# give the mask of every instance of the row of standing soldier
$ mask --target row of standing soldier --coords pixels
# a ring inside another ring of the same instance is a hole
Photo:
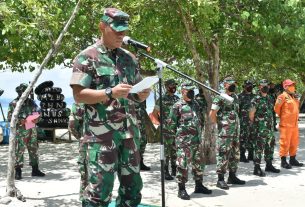
[[[141,80],[137,61],[133,55],[121,47],[123,38],[128,28],[129,15],[119,10],[112,8],[107,8],[104,12],[98,27],[102,34],[101,39],[95,44],[82,51],[74,60],[73,72],[70,84],[72,88],[75,101],[79,103],[84,103],[83,128],[82,139],[80,145],[80,155],[85,157],[79,159],[80,170],[84,172],[81,197],[83,206],[108,206],[111,200],[115,173],[117,172],[120,184],[116,202],[116,206],[137,206],[141,200],[141,191],[143,184],[139,171],[140,167],[144,168],[143,155],[139,154],[140,142],[139,123],[136,116],[135,103],[144,101],[150,93],[149,89],[143,91],[136,94],[130,92],[132,86]],[[204,165],[198,150],[201,138],[201,125],[203,126],[200,109],[198,102],[194,100],[194,87],[187,83],[181,85],[182,98],[180,100],[174,95],[176,84],[170,81],[166,82],[168,97],[164,97],[164,114],[166,126],[164,130],[166,158],[165,169],[165,178],[169,180],[176,175],[178,183],[178,197],[187,200],[191,198],[186,191],[185,184],[188,180],[187,165],[192,162],[195,182],[195,193],[209,194],[212,192],[202,184]],[[230,188],[224,180],[224,174],[229,170],[228,183],[243,185],[245,181],[238,179],[236,174],[240,157],[239,140],[239,102],[235,91],[236,85],[233,79],[227,78],[224,82],[226,93],[234,98],[233,104],[229,104],[218,96],[213,101],[210,113],[211,121],[218,126],[218,136],[216,141],[217,149],[217,170],[218,178],[217,187],[224,189]],[[157,117],[161,107],[157,105],[153,113]],[[172,175],[169,174],[169,162],[172,168]]]

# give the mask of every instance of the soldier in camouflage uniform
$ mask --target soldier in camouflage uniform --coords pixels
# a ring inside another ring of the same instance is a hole
[[[80,103],[73,103],[69,120],[69,127],[68,125],[69,130],[75,138],[79,140],[79,155],[77,163],[78,163],[79,167],[79,171],[81,176],[80,183],[80,193],[79,193],[81,202],[83,199],[83,193],[85,189],[88,184],[87,165],[86,160],[86,155],[87,153],[85,145],[83,141],[83,131],[84,109],[84,104]]]
[[[260,164],[263,152],[264,152],[265,162],[266,160],[266,166],[265,170],[279,174],[280,170],[275,168],[272,164],[275,143],[275,139],[273,131],[273,101],[271,97],[268,93],[269,88],[267,79],[264,79],[259,82],[259,94],[254,97],[251,102],[251,107],[249,115],[251,122],[253,122],[254,138],[254,170],[253,174],[261,177],[265,176],[265,172],[260,168]]]
[[[173,176],[176,176],[176,154],[175,137],[175,133],[172,129],[171,130],[167,124],[163,124],[163,134],[165,149],[165,180],[174,180]],[[175,95],[176,90],[177,88],[177,84],[174,79],[170,79],[166,81],[165,82],[166,93],[162,96],[162,102],[163,106],[162,110],[163,114],[163,123],[168,123],[170,119],[169,117],[170,111],[172,107],[179,99],[179,97]],[[152,113],[159,121],[160,106],[159,105],[159,98],[156,102],[154,109]],[[172,173],[170,176],[169,169],[169,162],[171,162],[171,167]]]
[[[22,179],[22,172],[21,168],[23,168],[24,162],[24,152],[26,147],[28,149],[30,164],[32,167],[32,176],[37,176],[42,177],[46,175],[39,170],[38,163],[39,165],[38,148],[38,144],[36,127],[28,129],[25,128],[26,118],[34,113],[38,113],[39,109],[33,99],[27,98],[22,105],[19,113],[17,118],[16,131],[16,150],[15,155],[16,153],[15,174],[15,179],[19,180]],[[18,97],[12,101],[9,105],[8,114],[8,121],[11,122],[13,112],[19,99],[28,86],[28,84],[23,83],[16,87],[16,92],[18,93]],[[31,121],[36,124],[38,121],[38,119]]]
[[[201,88],[199,88],[199,93],[195,96],[195,100],[199,103],[200,107],[201,121],[200,120],[201,124],[201,132],[203,133],[204,130],[205,118],[207,111],[207,103],[203,93],[203,89]]]
[[[240,157],[239,144],[240,146],[239,140],[240,126],[238,114],[239,110],[239,101],[237,95],[235,94],[236,86],[235,80],[230,77],[224,78],[224,85],[226,94],[234,98],[233,104],[229,102],[217,95],[214,99],[211,107],[210,116],[212,123],[217,124],[218,132],[218,136],[216,140],[216,149],[217,169],[216,171],[218,175],[217,187],[228,190],[229,188],[228,184],[236,184],[241,185],[245,184],[245,182],[236,177],[236,173]],[[229,175],[227,184],[224,180],[224,175],[227,171],[229,168]]]
[[[188,164],[191,164],[195,182],[196,184],[195,189],[195,193],[211,194],[213,192],[202,185],[203,178],[204,164],[203,159],[200,153],[201,133],[201,127],[202,114],[200,110],[200,106],[198,102],[194,99],[194,86],[190,83],[185,82],[181,86],[181,91],[182,97],[179,101],[174,104],[170,113],[170,120],[169,124],[171,129],[173,129],[176,133],[177,159],[177,178],[179,190],[177,196],[184,200],[189,200],[190,198],[185,188],[185,184],[188,180]]]
[[[74,62],[73,71],[70,83],[73,91],[74,98],[77,103],[84,103],[85,112],[84,115],[84,133],[83,138],[84,146],[87,151],[86,160],[88,171],[88,184],[85,190],[82,205],[87,207],[104,206],[108,206],[111,200],[115,177],[116,172],[117,173],[120,184],[116,201],[116,206],[137,206],[141,200],[141,190],[143,185],[140,173],[139,132],[137,124],[136,113],[134,102],[142,102],[149,96],[150,88],[137,93],[129,93],[133,85],[141,81],[138,64],[136,58],[128,51],[122,48],[122,41],[128,27],[129,15],[115,8],[106,8],[99,24],[99,29],[102,34],[101,39],[94,44],[83,51],[75,58]]]
[[[150,167],[146,166],[144,163],[144,158],[143,160],[145,150],[147,143],[147,136],[145,128],[144,117],[144,113],[148,113],[146,111],[146,101],[140,103],[136,103],[136,107],[138,124],[140,132],[140,155],[141,159],[140,166],[140,170],[145,171],[149,171],[150,169]]]
[[[249,117],[249,112],[251,105],[251,101],[254,97],[254,95],[252,92],[253,88],[253,84],[251,80],[246,80],[243,86],[244,90],[238,96],[239,101],[240,105],[239,104],[240,111],[239,109],[240,127],[240,161],[243,162],[249,162],[249,160],[253,160],[253,145],[251,135],[252,135],[251,131],[252,131],[250,122]],[[248,160],[245,155],[247,149],[248,151]]]

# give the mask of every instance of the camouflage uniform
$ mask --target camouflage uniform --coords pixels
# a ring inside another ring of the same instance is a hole
[[[163,134],[165,150],[165,169],[168,169],[169,165],[169,161],[171,164],[172,169],[177,167],[176,166],[176,159],[177,157],[176,152],[175,137],[175,133],[167,124],[163,124]],[[171,95],[167,93],[162,96],[162,102],[163,106],[162,111],[163,115],[163,123],[169,123],[170,121],[170,113],[171,109],[175,103],[179,100],[179,97],[175,95]],[[160,111],[160,108],[159,104],[160,99],[157,99],[155,106],[155,110]]]
[[[187,102],[181,98],[179,101],[175,103],[170,114],[171,123],[169,127],[173,128],[176,132],[177,159],[177,176],[176,176],[178,183],[186,183],[188,180],[188,163],[192,163],[192,171],[194,176],[194,180],[198,181],[202,181],[203,178],[204,164],[202,157],[200,153],[201,129],[200,130],[201,122],[201,115],[199,103],[195,100]]]
[[[234,93],[230,96],[234,98],[234,102],[230,103],[225,100],[219,96],[216,96],[213,101],[211,109],[215,110],[219,110],[217,112],[217,119],[218,137],[216,141],[217,157],[216,156],[217,162],[217,174],[225,174],[228,168],[230,172],[236,173],[239,161],[240,154],[239,147],[239,137],[240,129],[238,113],[239,111],[239,103],[237,95]]]
[[[145,101],[141,103],[135,103],[137,114],[137,119],[140,132],[140,154],[142,158],[146,148],[147,142],[147,137],[145,128],[145,124],[143,119],[144,115],[142,114],[146,113],[146,101]]]
[[[38,166],[39,162],[38,153],[38,144],[36,127],[29,129],[25,129],[25,125],[20,122],[25,119],[34,112],[39,112],[39,109],[33,99],[27,98],[22,105],[19,113],[17,118],[16,131],[16,159],[15,168],[22,168],[24,164],[24,152],[27,147],[29,155],[30,166]],[[19,94],[18,97],[9,103],[8,114],[8,120],[10,123],[12,116],[13,112],[19,99],[21,95],[25,90],[29,86],[26,84],[22,84],[16,88],[16,92]]]
[[[134,102],[138,100],[136,94],[129,94],[126,100],[125,98],[110,99],[105,103],[85,104],[84,127],[84,146],[87,150],[88,176],[88,184],[84,193],[84,197],[83,206],[107,206],[111,201],[112,192],[115,178],[115,173],[117,172],[120,184],[116,201],[116,206],[137,206],[141,200],[141,190],[143,186],[139,168],[140,157],[139,150],[139,132],[137,124],[136,113]],[[109,51],[100,40],[96,43],[83,51],[75,58],[74,63],[73,72],[70,84],[92,89],[105,89],[109,87],[113,87],[120,83],[126,83],[132,86],[141,80],[137,61],[133,55],[123,48],[119,48]],[[105,9],[105,13],[101,20],[117,31],[125,31],[128,27],[128,20],[129,16],[125,13],[116,9]]]
[[[242,154],[246,153],[246,148],[249,152],[253,150],[252,130],[250,121],[249,117],[249,113],[251,106],[251,100],[256,96],[252,93],[247,93],[244,91],[238,95],[238,97],[240,104],[239,116],[240,120],[240,138],[239,136],[240,142],[240,153]]]
[[[73,103],[71,113],[72,111],[71,116],[69,122],[69,129],[71,133],[75,136],[75,138],[79,140],[79,155],[77,163],[78,163],[79,167],[79,171],[81,176],[80,183],[80,200],[83,200],[83,193],[85,189],[88,184],[87,165],[86,160],[86,156],[87,152],[86,151],[85,145],[83,142],[83,126],[84,108],[84,104],[81,104]]]
[[[251,110],[255,110],[254,123],[253,121],[254,139],[254,164],[260,164],[262,156],[263,150],[264,152],[266,161],[273,160],[274,147],[275,143],[275,138],[273,132],[273,101],[269,94],[265,97],[260,94],[254,97],[251,102]]]

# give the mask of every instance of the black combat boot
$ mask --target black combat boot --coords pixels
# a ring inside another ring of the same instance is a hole
[[[17,180],[21,180],[22,178],[22,171],[20,167],[15,167],[15,179]]]
[[[140,169],[140,170],[145,171],[150,171],[150,167],[149,167],[145,165],[143,160],[143,156],[141,156]]]
[[[245,153],[246,152],[241,152],[240,157],[240,162],[248,163],[250,161],[246,158]]]
[[[253,151],[254,150],[250,149],[248,151],[248,161],[249,161],[253,160]]]
[[[187,192],[185,188],[185,184],[183,183],[178,183],[179,190],[178,193],[178,197],[184,200],[190,200],[190,197]]]
[[[289,164],[292,166],[302,167],[303,165],[303,163],[301,163],[296,160],[296,156],[290,156]]]
[[[291,165],[287,163],[286,158],[284,155],[282,158],[281,156],[281,167],[286,169],[290,169],[293,167]]]
[[[177,168],[176,170],[177,166],[175,165],[171,165],[171,171],[172,169],[171,173],[172,171],[171,176],[175,177],[176,176],[176,172]]]
[[[218,179],[216,187],[217,185],[217,187],[222,189],[227,190],[229,189],[229,187],[225,181],[224,180],[224,174],[218,174]]]
[[[32,166],[32,174],[30,175],[34,176],[43,177],[45,176],[45,173],[41,172],[38,167],[38,165],[34,165],[36,166]]]
[[[235,172],[229,172],[228,182],[226,183],[231,184],[244,185],[246,182],[242,180],[241,180],[237,177]]]
[[[210,190],[203,185],[201,180],[197,180],[196,182],[195,180],[195,189],[194,193],[210,194],[212,193],[212,190]]]
[[[272,161],[270,160],[266,160],[266,164],[265,171],[267,172],[280,173],[280,170],[275,168],[272,164]]]
[[[265,177],[265,172],[260,168],[260,164],[255,164],[254,169],[254,170],[253,174],[261,177]]]
[[[174,179],[170,174],[168,168],[168,166],[165,166],[165,175],[164,173],[165,180],[173,180]]]

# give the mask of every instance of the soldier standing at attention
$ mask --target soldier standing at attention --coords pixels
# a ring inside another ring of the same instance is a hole
[[[39,112],[39,108],[33,100],[28,97],[27,98],[22,105],[18,117],[16,128],[16,152],[15,175],[15,179],[18,180],[22,179],[22,172],[21,168],[23,168],[24,160],[24,152],[26,147],[28,149],[30,164],[32,167],[32,171],[31,175],[41,177],[45,176],[45,173],[41,172],[38,166],[39,162],[38,151],[38,147],[37,132],[36,127],[28,129],[25,128],[26,119],[28,116]],[[25,82],[16,87],[16,92],[18,93],[18,97],[12,101],[9,105],[8,114],[8,121],[10,122],[12,118],[12,115],[17,103],[21,96],[28,86]],[[39,118],[32,120],[32,122],[36,124]]]
[[[208,189],[202,184],[204,167],[205,167],[202,157],[200,153],[201,133],[201,119],[200,117],[202,114],[200,110],[200,106],[194,98],[194,86],[189,83],[183,83],[181,86],[181,90],[182,98],[177,102],[173,106],[170,115],[170,127],[176,131],[177,161],[177,180],[179,189],[178,193],[178,197],[184,200],[189,200],[190,198],[185,188],[185,184],[188,180],[188,164],[191,164],[195,182],[195,189],[194,193],[212,194],[212,191]]]
[[[240,142],[240,162],[244,162],[246,163],[250,161],[248,160],[253,160],[253,145],[251,136],[252,136],[251,130],[252,132],[251,124],[249,118],[249,112],[251,105],[251,101],[254,97],[254,94],[252,93],[253,87],[253,82],[249,80],[244,81],[243,90],[238,96],[239,101],[239,105],[240,111],[239,109],[240,127],[240,138],[239,136]],[[248,159],[247,159],[245,154],[247,149],[248,151]]]
[[[171,128],[170,130],[169,125],[165,124],[163,126],[163,131],[165,154],[165,180],[174,180],[173,176],[176,176],[176,159],[177,157],[176,152],[175,137],[175,133]],[[169,115],[172,107],[179,99],[179,97],[175,95],[176,90],[177,88],[177,84],[174,79],[170,79],[166,81],[165,82],[166,93],[162,96],[162,102],[163,106],[162,110],[163,114],[163,123],[169,123],[170,119]],[[157,99],[154,109],[152,113],[155,118],[160,121],[159,114],[160,112],[159,99]],[[172,173],[170,176],[169,169],[169,162],[171,162],[171,165]]]
[[[111,201],[115,175],[117,173],[120,184],[116,201],[116,206],[130,206],[134,207],[139,205],[141,201],[141,190],[143,186],[140,174],[139,132],[137,124],[136,113],[134,102],[143,102],[149,95],[151,89],[146,89],[138,93],[129,93],[133,85],[137,83],[142,79],[140,75],[137,61],[134,55],[121,47],[123,38],[128,28],[129,15],[115,8],[106,8],[99,24],[99,29],[102,34],[101,38],[94,44],[81,52],[75,59],[73,69],[72,77],[70,82],[73,92],[74,98],[77,103],[84,103],[85,110],[84,129],[84,146],[87,151],[88,184],[85,190],[82,205],[87,207],[96,206],[108,206]]]
[[[211,107],[210,116],[212,123],[217,124],[218,132],[218,136],[216,142],[216,149],[217,169],[216,171],[218,175],[217,187],[227,190],[229,187],[224,179],[224,174],[229,170],[228,184],[233,184],[244,185],[245,181],[239,179],[236,175],[237,170],[240,157],[239,144],[240,146],[239,140],[240,126],[238,114],[239,110],[239,103],[237,95],[235,94],[236,86],[235,80],[230,77],[224,78],[224,85],[226,94],[234,98],[233,104],[228,102],[219,96],[216,96],[214,99]]]
[[[146,111],[146,101],[144,101],[140,103],[135,103],[137,113],[138,127],[139,125],[140,135],[140,156],[141,160],[140,165],[140,170],[145,171],[149,171],[150,169],[150,167],[146,166],[144,163],[144,154],[147,143],[147,136],[145,128],[144,115],[144,113],[148,113]]]
[[[281,167],[288,169],[291,169],[291,166],[295,166],[300,167],[304,165],[301,163],[296,159],[297,150],[299,143],[299,130],[298,126],[299,110],[299,101],[296,97],[296,93],[295,82],[291,81],[290,79],[286,79],[283,83],[284,92],[278,96],[274,108],[275,111],[280,118],[279,129],[280,127],[280,147]],[[286,158],[289,154],[290,157],[289,164],[287,163]]]
[[[72,105],[71,114],[69,121],[69,130],[75,138],[79,140],[79,155],[77,163],[78,163],[79,167],[79,171],[81,176],[80,181],[80,191],[79,195],[81,202],[83,199],[83,193],[88,184],[87,165],[86,161],[86,157],[87,151],[85,146],[86,146],[83,141],[83,132],[84,112],[84,104],[73,103]]]
[[[254,131],[253,135],[254,135],[253,139],[254,143],[254,170],[253,174],[262,177],[266,175],[260,167],[261,159],[264,151],[264,157],[266,162],[266,166],[265,170],[271,172],[279,174],[280,170],[275,168],[272,164],[273,156],[274,152],[275,140],[273,128],[274,127],[273,122],[273,102],[272,98],[268,93],[269,88],[267,79],[264,79],[259,82],[259,94],[254,97],[251,102],[251,108],[249,114],[250,120],[253,124],[252,125]]]

